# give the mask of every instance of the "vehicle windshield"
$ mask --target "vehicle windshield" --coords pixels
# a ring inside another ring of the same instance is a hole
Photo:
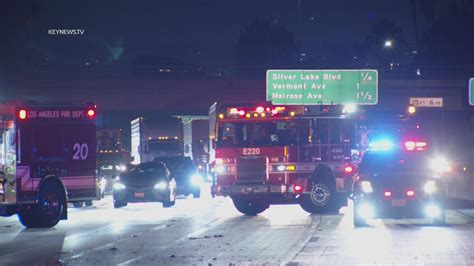
[[[402,171],[419,172],[429,170],[429,157],[426,153],[422,152],[405,152],[407,153],[399,152],[368,152],[364,157],[360,166],[360,172],[365,173],[376,173],[398,171]]]
[[[149,141],[148,146],[149,151],[152,152],[171,151],[179,151],[181,146],[180,145],[179,141]]]
[[[131,165],[126,172],[136,176],[141,176],[139,175],[146,174],[155,173],[159,175],[164,175],[164,173],[163,169],[160,165],[153,163],[143,163],[145,164],[135,165]]]
[[[295,121],[269,121],[265,122],[255,121],[247,122],[225,123],[219,125],[218,138],[217,143],[223,147],[239,147],[255,145],[256,146],[270,146],[293,145],[297,143],[297,126]]]
[[[155,161],[160,161],[165,163],[168,168],[172,171],[188,170],[192,170],[195,169],[194,163],[192,162],[190,158],[186,157],[172,157],[168,158],[156,158]]]

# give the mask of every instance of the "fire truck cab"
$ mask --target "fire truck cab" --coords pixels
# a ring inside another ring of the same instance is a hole
[[[350,113],[354,110],[340,105],[324,106],[281,106],[269,104],[238,103],[236,104],[214,104],[210,109],[210,121],[212,149],[210,155],[214,171],[212,190],[213,195],[231,197],[237,210],[248,215],[255,215],[264,211],[272,204],[299,204],[308,213],[319,213],[337,210],[346,203],[351,189],[354,166],[351,162],[351,150],[354,140],[355,125]]]
[[[26,227],[53,227],[62,219],[67,219],[67,203],[97,199],[96,160],[96,129],[95,125],[96,109],[95,105],[73,106],[52,106],[0,105],[0,216],[10,216],[17,213],[21,222]]]

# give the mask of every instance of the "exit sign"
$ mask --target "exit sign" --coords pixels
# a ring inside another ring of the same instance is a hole
[[[369,69],[357,69],[353,70],[268,70],[266,75],[267,101],[271,101],[273,104],[292,105],[348,104],[349,103],[363,105],[373,105],[377,104],[378,98],[378,74],[377,70]]]

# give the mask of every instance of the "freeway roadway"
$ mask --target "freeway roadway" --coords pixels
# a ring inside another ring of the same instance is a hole
[[[273,206],[262,214],[255,217],[243,216],[234,209],[229,198],[179,199],[174,207],[165,210],[159,203],[130,204],[123,209],[113,209],[112,200],[110,196],[90,207],[70,210],[69,220],[60,222],[54,229],[24,229],[15,217],[0,218],[0,265],[193,265],[238,265],[259,264],[304,265],[407,264],[474,265],[474,213],[473,209],[449,210],[447,216],[447,226],[433,227],[422,220],[375,220],[369,227],[357,228],[352,227],[351,205],[342,209],[339,214],[321,215],[309,215],[296,205]]]

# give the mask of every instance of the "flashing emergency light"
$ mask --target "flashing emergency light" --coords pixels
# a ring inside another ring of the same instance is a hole
[[[96,113],[94,109],[89,109],[88,108],[87,113],[88,118],[93,119],[96,117]]]
[[[219,119],[223,119],[224,118],[224,114],[220,114],[218,115]]]
[[[416,107],[412,105],[411,104],[408,108],[408,112],[411,116],[412,115],[416,113]]]
[[[301,193],[303,191],[303,187],[301,185],[297,184],[295,184],[293,188],[295,193]]]
[[[382,139],[380,140],[379,140],[369,143],[369,149],[373,151],[389,151],[393,149],[394,147],[394,145],[392,141],[388,139]]]
[[[232,108],[229,110],[229,114],[233,115],[238,114],[239,114],[239,110],[236,108]]]
[[[256,112],[259,113],[263,113],[264,111],[264,107],[260,106],[256,108]]]
[[[415,191],[413,190],[407,190],[406,193],[406,195],[411,197],[415,195]]]
[[[425,150],[426,146],[427,146],[427,142],[421,141],[412,141],[410,140],[405,142],[405,146],[406,150],[411,151],[415,150],[420,151]]]
[[[352,173],[353,171],[353,167],[349,165],[345,167],[344,170],[346,173]]]
[[[20,110],[19,111],[19,119],[21,120],[25,120],[27,118],[27,114],[26,110],[22,109]]]
[[[392,193],[391,191],[385,191],[384,194],[385,197],[391,197]]]

